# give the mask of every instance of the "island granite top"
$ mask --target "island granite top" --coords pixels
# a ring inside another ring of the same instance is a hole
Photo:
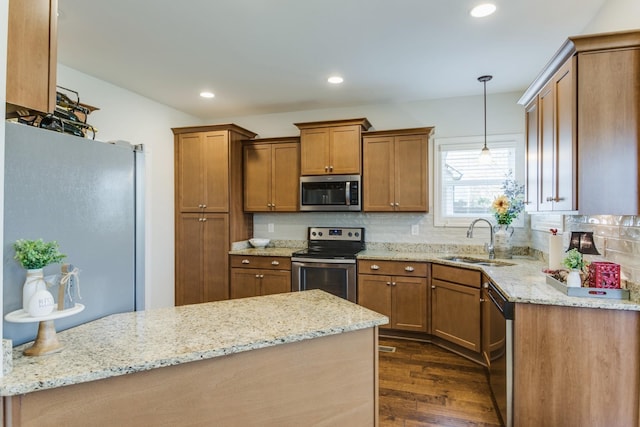
[[[44,356],[32,357],[24,356],[22,352],[30,343],[13,348],[13,370],[0,379],[0,395],[9,396],[96,380],[231,354],[373,327],[388,323],[387,317],[322,291],[307,291],[239,299],[111,315],[58,333],[58,338],[66,347],[60,352]]]

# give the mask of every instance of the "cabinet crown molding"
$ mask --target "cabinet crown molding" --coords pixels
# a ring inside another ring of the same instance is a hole
[[[371,124],[367,118],[358,118],[354,119],[350,119],[327,121],[310,122],[300,123],[294,123],[294,125],[300,129],[314,128],[327,127],[342,126],[353,125],[360,125],[363,130],[367,130],[371,128]]]
[[[603,50],[627,48],[640,46],[640,30],[613,32],[596,34],[573,36],[568,38],[526,90],[517,103],[521,105],[528,105],[531,101],[540,91],[545,84],[555,73],[570,57],[580,53]]]
[[[208,125],[196,126],[182,127],[172,128],[172,132],[176,135],[187,133],[205,132],[214,131],[232,131],[240,134],[248,139],[255,138],[258,134],[249,130],[232,123],[228,124],[224,124]]]

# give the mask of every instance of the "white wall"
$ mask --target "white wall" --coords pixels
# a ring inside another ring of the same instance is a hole
[[[640,0],[608,0],[602,7],[598,14],[594,18],[587,26],[583,32],[583,34],[639,29],[640,27]]]
[[[58,69],[58,85],[78,91],[82,102],[100,108],[89,116],[88,122],[99,129],[95,138],[103,141],[123,140],[136,144],[145,144],[145,240],[145,281],[146,309],[174,305],[174,218],[173,209],[174,203],[173,140],[172,127],[200,124],[198,119],[108,83],[59,64]]]

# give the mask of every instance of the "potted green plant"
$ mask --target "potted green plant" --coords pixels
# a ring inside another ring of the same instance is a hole
[[[582,287],[582,280],[580,275],[580,271],[584,269],[585,263],[582,254],[575,248],[568,251],[563,261],[564,266],[566,267],[571,271],[567,277],[567,286],[574,287]]]
[[[46,282],[44,281],[43,268],[48,265],[62,261],[67,256],[59,252],[59,247],[57,241],[45,242],[41,239],[33,240],[19,239],[14,244],[15,254],[14,258],[19,262],[21,266],[27,270],[27,276],[23,288],[23,311],[29,312],[29,303],[36,293],[40,291],[46,291]],[[40,310],[38,314],[43,314]],[[50,309],[53,310],[53,304]]]

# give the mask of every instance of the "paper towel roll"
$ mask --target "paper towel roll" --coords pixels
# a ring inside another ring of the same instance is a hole
[[[549,234],[549,253],[548,260],[549,264],[548,267],[552,270],[556,270],[562,268],[563,252],[563,239],[562,235],[557,235]]]

